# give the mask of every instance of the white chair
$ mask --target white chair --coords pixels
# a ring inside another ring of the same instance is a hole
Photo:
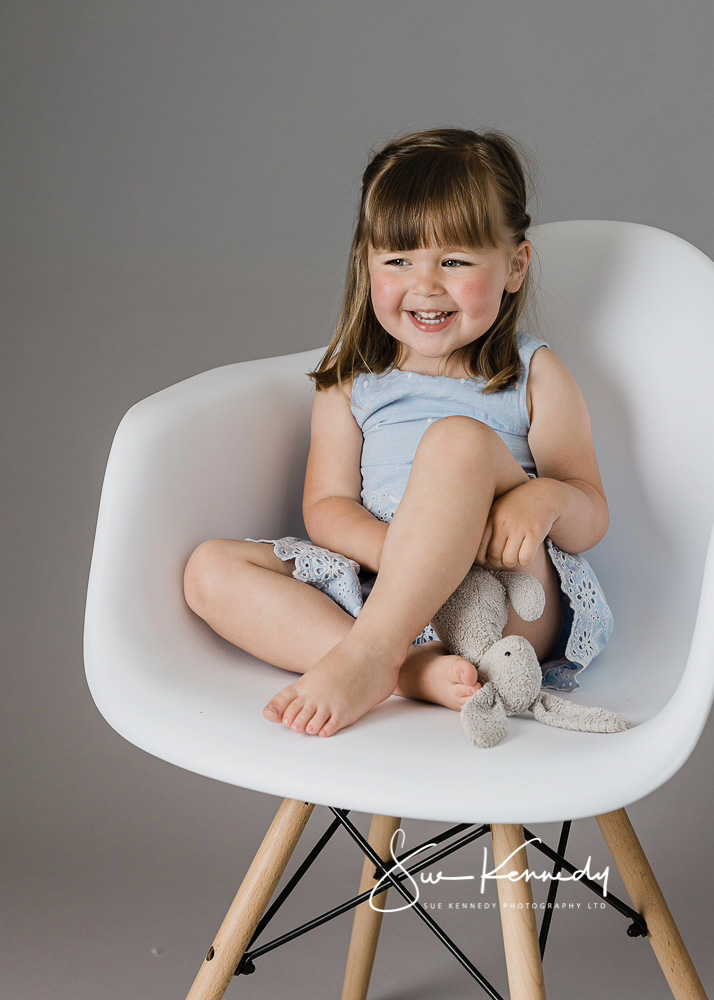
[[[714,263],[674,235],[641,225],[577,220],[536,227],[533,238],[541,271],[537,296],[537,329],[575,373],[588,402],[612,517],[608,537],[589,555],[614,611],[616,628],[607,650],[582,674],[573,701],[610,707],[632,719],[634,728],[612,736],[568,732],[541,725],[526,716],[511,719],[508,736],[492,750],[479,751],[467,742],[454,711],[393,696],[329,740],[302,736],[264,720],[262,706],[287,682],[285,671],[266,665],[217,637],[183,602],[182,573],[191,550],[205,538],[306,536],[300,509],[314,385],[304,374],[319,361],[323,349],[222,367],[185,380],[131,406],[115,434],[102,491],[86,607],[85,660],[89,686],[101,714],[122,736],[148,752],[192,772],[285,798],[189,993],[190,998],[221,998],[238,966],[250,972],[249,943],[315,804],[326,805],[367,853],[360,892],[372,889],[381,858],[390,867],[389,842],[402,817],[479,826],[470,837],[491,831],[496,865],[524,842],[523,824],[596,817],[632,900],[632,933],[646,930],[675,997],[706,996],[623,808],[663,785],[687,761],[706,723],[714,694],[714,465],[709,451],[714,434],[711,374],[714,369]],[[501,909],[511,998],[545,997],[534,912]],[[364,902],[357,908],[343,998],[366,997],[381,915]],[[501,901],[527,902],[533,897],[527,881],[498,881]],[[345,809],[374,814],[369,845],[352,826]],[[480,766],[473,795],[464,779],[477,760]],[[565,781],[560,766],[565,756],[578,779]],[[523,848],[514,860],[515,872],[528,865]],[[481,982],[479,971],[455,951],[465,968]],[[563,862],[564,840],[549,858]],[[391,883],[404,896],[404,883],[393,876]]]

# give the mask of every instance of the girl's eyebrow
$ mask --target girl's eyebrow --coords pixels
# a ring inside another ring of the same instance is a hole
[[[441,248],[442,252],[446,252],[451,253],[456,252],[470,254],[478,254],[483,253],[486,248],[482,246],[449,246]]]

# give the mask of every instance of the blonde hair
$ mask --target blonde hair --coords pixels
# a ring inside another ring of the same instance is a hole
[[[526,209],[527,195],[525,176],[520,156],[528,163],[528,153],[517,153],[515,141],[497,131],[482,133],[459,129],[434,129],[406,135],[393,140],[373,155],[363,175],[362,192],[347,271],[342,305],[334,335],[318,367],[307,375],[314,380],[318,391],[343,382],[361,372],[383,373],[397,365],[401,344],[380,326],[371,304],[368,254],[370,246],[376,250],[411,250],[431,245],[498,248],[508,252],[524,240],[531,221]],[[516,293],[504,292],[499,314],[488,332],[462,350],[464,367],[475,377],[486,378],[485,393],[503,390],[520,377],[522,368],[516,341],[516,326],[529,291],[528,271]]]

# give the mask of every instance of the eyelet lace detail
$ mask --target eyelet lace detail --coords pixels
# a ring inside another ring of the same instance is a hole
[[[586,559],[580,554],[575,555],[563,552],[548,537],[546,541],[549,554],[560,578],[562,590],[567,597],[574,613],[574,619],[564,656],[558,660],[543,664],[544,672],[542,686],[570,692],[580,687],[576,677],[607,644],[614,627],[614,619],[595,574]]]
[[[415,640],[413,645],[421,644],[432,641],[440,641],[430,622]]]
[[[354,617],[358,615],[363,605],[359,576],[360,567],[357,562],[349,558],[293,536],[287,536],[280,539],[245,539],[273,544],[275,554],[284,562],[294,558],[296,564],[292,576],[297,579],[307,583],[327,594]]]
[[[566,692],[571,692],[581,687],[575,676],[585,669],[563,657],[542,665],[543,668],[547,667],[543,676],[541,687]]]
[[[373,515],[386,523],[391,523],[398,506],[402,499],[393,488],[388,485],[381,490],[373,492],[363,497],[363,506]]]

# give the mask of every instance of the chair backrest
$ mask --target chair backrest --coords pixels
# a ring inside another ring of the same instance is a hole
[[[714,437],[714,407],[710,383],[714,366],[714,264],[696,249],[671,234],[639,225],[593,221],[557,223],[535,227],[537,307],[525,328],[542,336],[572,369],[587,399],[612,516],[608,536],[589,556],[615,613],[616,628],[610,645],[584,677],[596,703],[607,685],[624,686],[653,713],[668,700],[687,663],[714,509],[714,470],[708,449]],[[222,367],[169,387],[130,408],[116,432],[104,481],[89,586],[85,634],[85,659],[89,682],[103,714],[111,722],[113,697],[124,698],[130,661],[149,652],[157,684],[183,670],[184,684],[206,684],[206,672],[194,675],[186,648],[207,641],[182,599],[182,571],[191,550],[210,537],[273,537],[304,533],[301,504],[313,387],[305,373],[316,365],[324,350],[318,350]],[[689,658],[687,698],[699,692],[695,729],[704,725],[714,690],[714,593],[708,590],[697,624],[697,656]],[[216,637],[211,671],[230,661],[229,645]],[[126,720],[114,727],[132,740]],[[107,649],[117,650],[113,665],[107,664]],[[144,734],[133,741],[149,748]]]
[[[645,682],[652,688],[652,707],[666,702],[682,674],[692,636],[714,513],[714,467],[710,451],[714,433],[712,378],[714,371],[714,263],[701,252],[672,234],[641,225],[602,221],[568,221],[535,227],[533,240],[541,272],[529,329],[540,334],[567,363],[583,390],[591,415],[597,451],[611,513],[611,525],[605,540],[588,554],[615,613],[616,629],[603,660],[611,669],[597,669],[607,684],[616,678],[641,696]],[[711,687],[703,675],[700,694],[711,701]]]

